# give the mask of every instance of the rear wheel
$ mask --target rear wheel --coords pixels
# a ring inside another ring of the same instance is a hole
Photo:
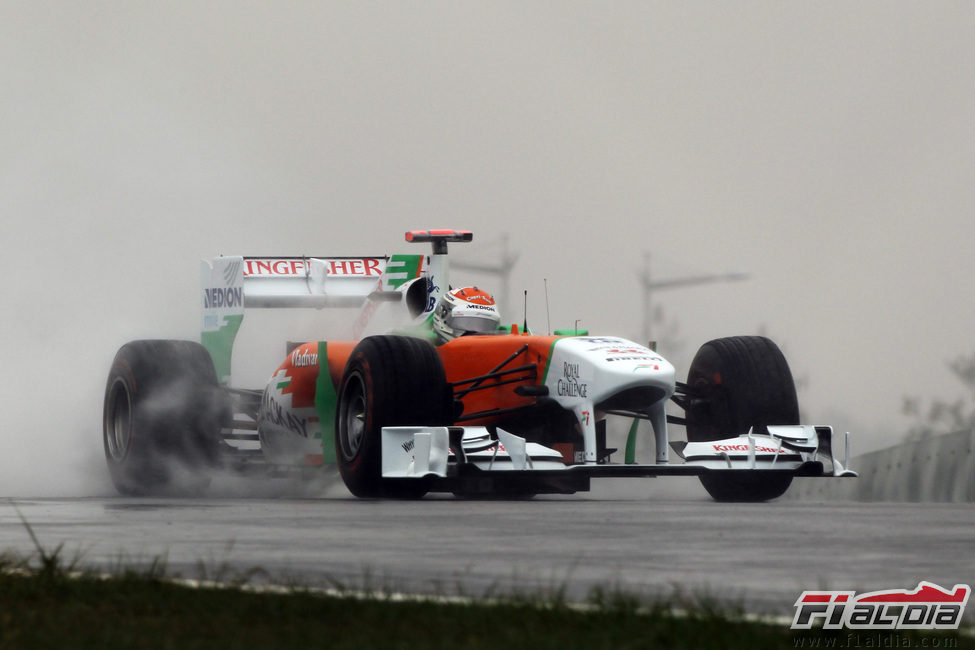
[[[362,340],[353,351],[347,363],[339,391],[335,427],[336,456],[343,481],[354,496],[366,497],[419,498],[427,492],[427,486],[422,479],[383,479],[381,468],[381,429],[385,426],[446,426],[452,422],[453,398],[451,388],[446,380],[442,363],[434,347],[426,340],[402,336],[374,336]]]
[[[795,384],[786,359],[777,345],[768,338],[756,336],[739,336],[712,340],[702,346],[691,363],[687,382],[692,396],[687,411],[687,437],[690,442],[708,441],[734,437],[748,432],[765,433],[767,425],[799,423],[799,413]],[[719,501],[765,501],[782,495],[791,484],[792,476],[785,474],[747,474],[731,471],[713,471],[702,475],[701,482],[712,497]]]
[[[219,385],[210,355],[200,344],[189,341],[144,340],[129,342],[119,350],[113,362],[106,386],[103,416],[103,444],[110,475],[117,490],[123,495],[187,495],[197,493],[208,484],[212,471],[220,465],[221,428],[230,425],[232,415],[229,397]]]

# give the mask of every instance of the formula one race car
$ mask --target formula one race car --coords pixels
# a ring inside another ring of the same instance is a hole
[[[793,376],[779,348],[766,337],[746,336],[717,339],[702,345],[691,364],[686,382],[676,382],[674,367],[652,348],[620,338],[565,331],[543,336],[502,325],[493,298],[475,287],[449,288],[447,243],[472,241],[470,231],[408,231],[406,241],[432,243],[432,253],[383,257],[221,257],[202,263],[202,341],[136,340],[119,349],[108,377],[104,407],[104,448],[112,480],[121,494],[196,494],[218,470],[267,473],[336,464],[346,487],[358,497],[418,498],[433,490],[462,496],[501,495],[517,497],[588,490],[592,477],[698,476],[711,496],[721,501],[762,501],[782,496],[795,476],[856,476],[834,457],[832,428],[800,424]],[[234,343],[247,308],[358,307],[350,341],[315,341],[289,345],[287,355],[262,389],[235,388],[230,370]],[[607,418],[632,418],[621,463],[610,461],[616,450],[607,446]],[[650,420],[656,462],[636,463],[635,446],[639,420]],[[668,423],[685,427],[687,441],[670,441]],[[665,413],[670,402],[683,411],[682,417]],[[379,334],[378,323],[399,323]],[[683,462],[671,463],[671,448]]]

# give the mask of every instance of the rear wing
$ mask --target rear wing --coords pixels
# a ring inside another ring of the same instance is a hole
[[[324,257],[291,256],[273,257],[223,256],[201,262],[202,308],[201,341],[213,359],[219,381],[223,384],[230,383],[232,349],[246,310],[257,308],[360,308],[360,313],[353,323],[354,339],[369,333],[370,321],[382,304],[394,302],[415,319],[421,320],[431,313],[443,287],[447,287],[446,242],[469,242],[472,238],[470,231],[408,231],[405,239],[410,242],[428,242],[433,244],[433,255],[403,255],[360,257]],[[427,280],[423,283],[412,282],[422,277]]]
[[[395,290],[403,284],[420,276],[423,270],[424,255],[395,255],[363,257],[270,257],[226,256],[201,261],[202,314],[201,341],[213,359],[219,381],[224,384],[230,382],[232,349],[245,313],[249,309],[276,308],[363,308],[371,295]]]
[[[242,273],[244,306],[250,308],[296,308],[357,307],[361,305],[364,298],[377,289],[388,261],[388,257],[335,258],[313,257],[307,258],[243,257],[239,258],[219,258],[213,261],[218,264],[227,259],[239,260]]]

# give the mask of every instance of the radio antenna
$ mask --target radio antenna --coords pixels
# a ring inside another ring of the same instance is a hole
[[[548,335],[551,335],[550,310],[549,309],[549,300],[547,282],[547,278],[543,278],[545,293],[546,313],[547,323]]]
[[[528,333],[527,316],[527,288],[524,292],[524,313],[523,332],[527,334]]]

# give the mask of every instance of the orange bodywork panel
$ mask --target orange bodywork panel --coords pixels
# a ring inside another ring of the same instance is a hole
[[[455,395],[459,395],[464,404],[463,416],[499,409],[506,409],[534,404],[538,398],[527,396],[519,396],[513,391],[520,385],[542,385],[553,344],[560,336],[537,336],[503,335],[479,336],[473,335],[458,338],[444,344],[437,348],[444,365],[447,381],[455,385]],[[502,372],[523,366],[534,366],[534,373],[529,370],[508,374],[496,379],[486,379],[478,385],[489,387],[464,393],[472,384],[461,382],[490,373],[515,354],[519,353],[501,368]],[[485,424],[491,421],[491,415],[481,419],[465,421],[465,424]],[[491,385],[519,377],[526,377],[521,381],[491,387]]]
[[[341,384],[343,372],[350,356],[357,343],[354,341],[329,341],[327,344],[328,367],[331,380],[337,391]]]
[[[444,365],[447,382],[455,384],[455,394],[464,403],[463,416],[484,412],[535,404],[537,398],[530,396],[519,396],[513,391],[520,385],[542,385],[553,343],[561,337],[555,336],[529,336],[512,334],[459,337],[436,348]],[[356,342],[330,341],[328,345],[328,366],[333,385],[338,389],[346,363],[355,346]],[[508,374],[496,379],[487,379],[477,385],[487,387],[465,392],[473,383],[459,383],[493,372],[506,360],[509,361],[499,370],[503,371],[532,365],[534,372],[530,369]],[[465,420],[464,424],[486,424],[491,422],[492,416],[486,414],[484,418]],[[520,378],[524,379],[515,382],[494,386],[500,382]]]

